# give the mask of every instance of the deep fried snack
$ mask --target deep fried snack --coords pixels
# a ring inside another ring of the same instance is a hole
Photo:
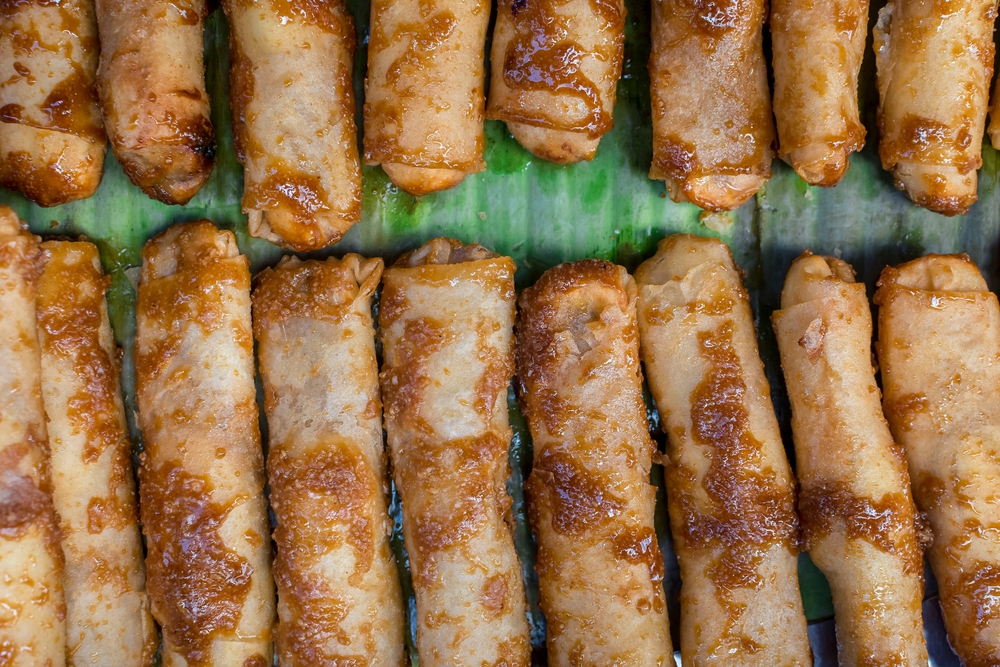
[[[233,124],[237,154],[245,168],[243,202],[251,234],[297,251],[317,250],[336,242],[361,218],[361,184],[352,75],[357,40],[352,20],[342,0],[291,2],[284,0],[224,0],[222,4],[230,25],[231,89]]]
[[[248,258],[239,254],[233,234],[203,220],[173,226],[145,245],[136,308],[136,391],[145,450],[140,459],[140,509],[148,550],[146,563],[153,615],[163,629],[163,661],[165,666],[266,667],[271,661],[271,630],[275,612],[264,488],[264,468],[255,397]]]
[[[413,195],[422,195],[456,186],[468,175],[484,170],[484,51],[491,4],[486,0],[373,0],[371,10],[371,32],[364,112],[364,140],[365,162],[370,165],[380,165],[394,184]]]
[[[649,482],[654,444],[650,438],[642,395],[635,313],[635,284],[623,268],[601,260],[586,260],[553,267],[520,296],[517,344],[517,373],[520,403],[529,423],[534,446],[534,465],[526,486],[532,525],[537,542],[540,605],[547,618],[548,664],[558,667],[578,665],[648,666],[674,663],[663,586],[663,562],[654,527],[655,489]]]
[[[772,146],[775,134],[762,42],[765,0],[724,0],[707,8],[696,0],[652,0],[652,51],[649,63],[651,86],[654,153],[649,177],[665,181],[668,194],[675,201],[688,201],[709,210],[729,210],[740,206],[756,193],[771,176]]]
[[[385,355],[381,378],[385,409],[385,423],[394,478],[402,501],[404,541],[410,562],[416,599],[417,648],[421,667],[500,665],[526,667],[530,662],[529,632],[521,567],[512,538],[511,500],[505,487],[509,476],[508,450],[511,437],[506,396],[513,371],[514,263],[509,257],[501,257],[477,245],[465,245],[449,239],[435,239],[403,257],[385,272],[378,327]]]
[[[207,181],[214,163],[215,143],[205,82],[203,24],[208,12],[206,0],[95,0],[101,43],[101,54],[98,81],[101,109],[113,151],[129,179],[149,196],[167,204],[186,204]]]
[[[912,481],[914,500],[928,518],[934,539],[926,554],[939,584],[940,602],[950,643],[967,667],[1000,665],[1000,520],[1000,412],[996,408],[1000,385],[1000,306],[974,263],[965,255],[929,256],[883,271],[874,301],[879,307],[878,352],[884,391],[884,410],[894,437],[904,448]]]
[[[38,243],[11,209],[0,205],[0,381],[0,554],[0,658],[4,667],[62,667],[65,663],[65,608],[62,583],[63,555],[59,545],[58,519],[52,504],[48,445],[41,388],[41,361],[36,322],[36,286],[44,265],[44,255]]]
[[[275,270],[267,269],[258,278],[253,294],[254,321],[269,429],[268,469],[272,504],[277,519],[275,577],[279,595],[276,640],[279,663],[286,667],[326,664],[361,664],[373,667],[402,667],[405,661],[404,616],[396,564],[389,543],[391,528],[385,493],[387,482],[371,302],[382,272],[382,261],[351,254],[342,260],[306,261],[286,257]]]
[[[107,141],[98,107],[95,82],[99,50],[93,0],[65,0],[54,2],[0,1],[0,185],[20,192],[43,207],[53,206],[89,197],[94,194],[101,180]]]
[[[612,129],[616,87],[621,74],[624,45],[625,6],[623,0],[594,1],[588,0],[499,0],[491,52],[492,72],[487,118],[505,121],[509,132],[531,153],[545,160],[564,164],[593,159],[602,135]]]
[[[868,0],[773,0],[770,21],[775,89],[773,103],[779,140],[778,155],[792,166],[801,178],[810,184],[831,187],[840,181],[849,167],[849,154],[863,149],[866,131],[859,118],[858,80],[866,43],[869,5]]]
[[[839,259],[813,255],[808,251],[792,264],[781,296],[781,309],[772,315],[792,410],[792,424],[800,489],[799,508],[807,550],[830,583],[835,607],[840,664],[845,666],[896,665],[903,667],[925,667],[928,662],[922,623],[923,559],[908,472],[901,448],[893,440],[883,414],[871,356],[872,321],[864,284],[855,282],[853,268]]]
[[[881,139],[879,150],[883,168],[892,172],[897,187],[918,205],[948,216],[964,214],[977,199],[977,170],[982,164],[981,152],[995,48],[992,37],[997,10],[996,0],[957,0],[944,7],[934,0],[891,0],[880,12],[874,33],[880,103],[879,116]]]
[[[729,247],[719,240],[677,234],[661,241],[656,255],[637,268],[639,333],[646,374],[669,442],[666,469],[668,510],[681,574],[681,652],[685,664],[758,666],[807,666],[813,663],[797,576],[797,521],[792,474],[786,458],[757,346],[752,311]]]

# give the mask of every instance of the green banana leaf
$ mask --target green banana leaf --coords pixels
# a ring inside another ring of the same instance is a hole
[[[337,246],[311,256],[357,252],[392,259],[432,237],[445,235],[476,242],[515,258],[519,289],[532,283],[544,270],[559,263],[587,257],[603,257],[633,269],[654,251],[657,240],[670,233],[689,232],[725,239],[745,272],[758,322],[758,334],[786,444],[790,444],[787,403],[769,314],[778,306],[784,275],[793,258],[805,249],[839,256],[853,264],[871,292],[882,267],[930,252],[967,252],[979,263],[994,289],[998,287],[997,243],[1000,238],[1000,199],[997,152],[986,146],[978,202],[967,217],[946,218],[917,208],[898,192],[878,161],[874,58],[869,44],[860,84],[862,112],[868,129],[869,147],[852,158],[850,171],[838,188],[826,190],[806,185],[783,163],[775,163],[774,176],[757,197],[733,213],[706,215],[694,206],[667,200],[663,184],[647,179],[652,152],[649,88],[649,8],[646,0],[627,0],[626,49],[613,130],[603,138],[596,158],[589,163],[561,167],[534,159],[508,134],[502,122],[486,121],[486,171],[470,177],[454,190],[417,199],[394,188],[380,168],[364,168],[363,220]],[[104,267],[114,277],[108,300],[116,339],[124,351],[123,377],[133,441],[138,452],[142,442],[134,422],[135,404],[132,359],[135,290],[125,271],[138,265],[143,242],[173,223],[205,217],[234,232],[254,271],[276,263],[284,251],[270,243],[248,236],[246,216],[241,212],[242,170],[235,157],[228,103],[228,30],[221,11],[214,11],[205,27],[207,78],[218,145],[216,168],[204,189],[185,207],[170,207],[148,199],[130,183],[110,152],[102,185],[92,199],[50,209],[39,208],[17,194],[0,189],[0,202],[11,206],[42,236],[86,236],[100,247]],[[515,434],[510,451],[512,475],[509,485],[518,522],[516,534],[532,609],[532,638],[537,664],[544,664],[544,622],[538,610],[533,546],[524,505],[523,482],[530,469],[531,445],[525,422],[511,394],[510,411]],[[816,622],[833,616],[829,591],[823,576],[804,555],[800,562],[800,579],[807,617]],[[652,479],[660,488],[657,523],[667,571],[665,582],[676,641],[679,576],[667,528],[661,470],[654,468]],[[354,80],[360,111],[368,38],[368,0],[347,0],[359,34]],[[402,541],[398,497],[393,489],[394,540],[412,621],[415,609]],[[655,412],[649,409],[651,431],[663,447]],[[415,661],[412,631],[408,640]]]

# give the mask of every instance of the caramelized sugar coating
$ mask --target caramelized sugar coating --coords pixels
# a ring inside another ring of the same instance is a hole
[[[871,354],[872,321],[864,284],[855,282],[853,269],[841,260],[813,255],[807,251],[791,265],[782,294],[782,309],[772,315],[792,410],[792,424],[800,489],[799,504],[806,549],[829,580],[835,606],[840,664],[849,666],[888,665],[923,667],[928,663],[922,623],[923,562],[918,523],[903,451],[893,440],[883,414]]]
[[[274,620],[274,586],[271,578],[267,515],[264,496],[264,469],[255,396],[248,259],[240,255],[233,235],[203,220],[174,226],[145,244],[136,310],[137,328],[135,355],[137,400],[145,450],[140,459],[140,509],[148,550],[146,563],[153,615],[163,629],[163,665],[265,667],[271,662],[271,630]]]
[[[37,301],[38,330],[42,356],[42,388],[50,441],[53,499],[61,521],[62,547],[66,562],[64,584],[67,612],[67,665],[109,664],[124,667],[141,667],[153,664],[159,640],[150,612],[132,469],[131,449],[119,383],[118,353],[109,322],[105,294],[111,282],[102,271],[97,246],[84,242],[47,241],[42,245],[49,257],[40,280]]]
[[[881,10],[874,34],[880,99],[879,120],[881,139],[879,151],[884,169],[892,171],[896,186],[920,206],[945,215],[965,214],[977,198],[977,169],[982,165],[981,152],[995,49],[992,36],[998,8],[993,0],[958,0],[942,3],[935,0],[892,0]]]
[[[545,160],[563,164],[593,159],[601,136],[612,129],[616,87],[621,72],[624,43],[625,8],[623,0],[500,0],[492,46],[492,72],[487,117],[504,121],[512,135],[531,153]]]
[[[665,181],[668,194],[675,201],[688,201],[709,210],[729,210],[738,207],[755,194],[771,176],[772,146],[775,135],[762,43],[762,28],[766,7],[765,0],[723,0],[706,5],[698,0],[652,0],[652,52],[649,63],[651,86],[654,153],[649,177]]]
[[[222,4],[230,25],[231,77],[231,102],[237,154],[244,168],[243,210],[249,214],[250,233],[296,251],[317,250],[336,242],[361,218],[361,186],[352,74],[357,39],[352,20],[342,0],[323,1],[313,0],[227,0]]]
[[[654,444],[650,438],[642,395],[635,307],[635,284],[623,268],[601,260],[586,260],[557,266],[521,295],[517,345],[517,373],[520,403],[529,423],[534,445],[534,466],[526,485],[533,531],[537,542],[540,604],[547,621],[548,661],[554,667],[590,665],[648,666],[672,664],[673,658],[663,586],[663,562],[654,527],[655,489],[649,482]]]
[[[214,165],[215,143],[205,82],[203,24],[208,12],[206,0],[95,0],[101,41],[101,54],[98,81],[101,109],[113,151],[130,180],[149,196],[168,204],[186,204],[206,182]]]
[[[883,271],[874,301],[879,307],[879,338],[877,346],[884,390],[884,410],[895,439],[904,447],[917,507],[927,515],[934,538],[927,555],[939,585],[940,601],[949,640],[966,667],[983,667],[1000,663],[1000,517],[1000,413],[996,408],[1000,387],[1000,306],[974,263],[966,255],[929,256]]]
[[[107,142],[98,106],[95,85],[99,49],[93,0],[65,0],[58,2],[33,0],[0,2],[0,185],[18,191],[42,206],[53,206],[89,197],[96,191],[101,179]]]
[[[506,487],[509,476],[508,450],[511,437],[506,397],[513,370],[514,262],[476,245],[467,246],[449,239],[435,239],[403,257],[385,273],[379,316],[379,332],[384,352],[381,383],[385,405],[385,423],[394,478],[402,500],[404,538],[415,589],[417,648],[421,667],[500,665],[526,667],[530,662],[530,648],[521,565],[513,545],[511,503]]]
[[[374,0],[372,4],[364,122],[364,142],[365,162],[370,165],[381,165],[394,184],[417,196],[457,186],[466,175],[484,170],[484,54],[490,7],[488,0]]]
[[[683,584],[681,591],[681,650],[684,664],[760,666],[809,666],[812,658],[797,577],[798,528],[792,474],[787,461],[757,345],[752,312],[737,267],[727,246],[719,240],[676,234],[661,241],[656,255],[637,269],[639,331],[647,377],[668,438],[666,469],[669,516]]]
[[[792,166],[802,179],[811,184],[829,187],[837,185],[849,167],[848,155],[864,147],[866,131],[859,118],[858,81],[868,30],[868,0],[773,0],[770,21],[774,75],[774,110],[779,140],[778,155]]]
[[[388,541],[392,526],[387,511],[387,485],[374,331],[371,312],[372,298],[382,273],[383,261],[349,254],[343,260],[305,261],[287,257],[274,269],[266,269],[258,278],[253,294],[254,322],[269,430],[268,470],[272,505],[278,522],[274,535],[278,550],[274,570],[279,596],[276,640],[279,663],[288,667],[303,667],[322,664],[362,664],[374,667],[402,667],[405,659],[404,616],[396,564]]]
[[[40,351],[36,330],[36,298],[38,282],[45,260],[37,239],[29,233],[12,210],[0,205],[0,385],[0,562],[0,654],[4,667],[64,666],[65,662],[65,607],[63,595],[63,555],[59,545],[58,518],[53,507],[49,467],[49,452],[41,387],[42,375]]]

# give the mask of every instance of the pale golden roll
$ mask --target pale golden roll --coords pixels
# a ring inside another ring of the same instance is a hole
[[[0,3],[0,185],[18,191],[42,206],[53,206],[89,197],[95,192],[101,180],[107,141],[98,106],[95,84],[99,50],[93,0],[64,0],[57,2],[32,0]]]
[[[53,498],[61,523],[62,547],[65,559],[64,589],[67,611],[67,664],[75,666],[94,665],[141,667],[152,664],[160,641],[150,613],[132,469],[131,449],[119,383],[118,353],[109,322],[105,294],[111,282],[103,273],[97,247],[87,242],[48,241],[41,245],[49,256],[38,286],[37,313],[42,365],[42,388],[50,443]]]
[[[929,256],[883,271],[874,302],[879,306],[878,353],[884,392],[884,410],[894,437],[904,448],[917,506],[927,517],[934,538],[927,554],[939,586],[940,602],[950,643],[966,667],[986,667],[1000,663],[1000,519],[1000,412],[996,408],[1000,389],[1000,306],[974,263],[966,255]]]
[[[207,0],[95,0],[100,34],[101,52],[98,82],[101,110],[113,151],[129,179],[149,196],[167,204],[186,204],[207,181],[214,163],[215,143],[205,79],[203,28],[207,11]]]
[[[602,135],[612,129],[616,87],[621,74],[624,45],[625,6],[623,0],[529,0],[500,0],[493,36],[491,59],[492,69],[487,118],[505,121],[509,131],[530,152],[540,158],[557,163],[570,163],[593,158]]]
[[[244,168],[243,210],[248,213],[250,234],[297,251],[317,250],[338,241],[361,218],[361,183],[352,77],[354,51],[358,42],[352,21],[342,0],[261,0],[225,0],[222,4],[229,22],[231,59],[230,94],[237,154]]]
[[[268,468],[271,503],[277,518],[275,577],[278,587],[278,623],[276,640],[279,663],[286,667],[326,664],[361,664],[373,667],[402,667],[405,659],[404,618],[397,568],[389,542],[392,525],[387,512],[387,481],[371,301],[382,274],[383,261],[350,254],[342,260],[306,261],[286,257],[275,269],[266,269],[258,278],[253,294],[254,321],[269,430]]]
[[[869,0],[773,0],[771,8],[770,24],[775,89],[773,104],[779,142],[778,155],[792,166],[801,178],[810,184],[831,187],[840,181],[849,167],[849,155],[864,148],[866,131],[859,118],[858,79],[864,54],[868,22]]]
[[[635,311],[635,284],[623,268],[602,260],[583,260],[552,268],[520,296],[517,342],[517,373],[520,403],[528,421],[534,446],[533,468],[526,485],[532,526],[537,543],[540,606],[547,620],[548,662],[554,667],[611,665],[651,667],[674,664],[663,586],[663,562],[654,527],[655,490],[649,481],[654,444],[650,438],[642,395]]]
[[[164,666],[265,667],[272,661],[271,630],[275,614],[268,522],[264,494],[264,468],[255,395],[248,258],[239,254],[233,234],[202,220],[173,226],[145,244],[136,308],[137,326],[135,353],[137,403],[145,447],[139,472],[141,517],[147,544],[146,568],[153,615],[163,630],[163,662]]]
[[[897,187],[918,205],[945,215],[964,214],[977,199],[977,170],[982,164],[981,153],[995,49],[992,37],[997,10],[996,0],[957,0],[944,6],[934,0],[891,0],[880,12],[874,35],[880,101],[879,122],[881,137],[879,151],[883,167],[892,172]]]
[[[872,321],[864,284],[855,282],[853,268],[839,259],[813,255],[807,251],[791,265],[782,294],[781,308],[772,315],[792,410],[792,424],[800,489],[798,504],[807,551],[829,580],[835,608],[840,665],[847,667],[895,666],[900,667],[926,667],[928,660],[922,622],[923,560],[909,478],[902,450],[893,440],[882,411],[871,353]]]
[[[484,52],[491,4],[486,0],[372,0],[364,112],[364,158],[368,165],[381,165],[394,184],[416,196],[457,186],[467,175],[484,170]]]
[[[766,7],[765,0],[724,0],[707,8],[697,0],[652,0],[652,51],[649,62],[651,85],[653,136],[653,159],[649,177],[665,181],[668,194],[676,202],[688,201],[709,210],[732,210],[751,198],[771,176],[772,146],[775,136],[765,62],[762,47],[762,29]]]
[[[788,465],[757,345],[753,316],[738,270],[728,247],[720,240],[677,234],[661,241],[656,255],[637,268],[639,333],[646,374],[668,441],[666,472],[668,510],[681,574],[681,654],[685,665],[723,666],[810,666],[812,658],[797,577],[798,530],[792,473]]]
[[[502,665],[508,667],[527,667],[530,663],[530,646],[521,566],[513,541],[512,501],[505,488],[510,474],[508,452],[511,435],[506,397],[513,370],[514,262],[478,246],[439,238],[404,256],[384,273],[378,332],[385,352],[380,381],[385,405],[385,423],[394,479],[402,500],[403,534],[416,596],[416,638],[420,667]]]
[[[38,279],[45,262],[37,238],[31,235],[11,209],[0,205],[0,375],[0,548],[0,663],[5,667],[62,667],[65,663],[65,608],[62,585],[63,557],[59,544],[59,529],[50,491],[49,454],[41,386],[41,363],[36,324],[36,299]]]

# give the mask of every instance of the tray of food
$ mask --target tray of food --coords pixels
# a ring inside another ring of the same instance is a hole
[[[1000,452],[1000,305],[1000,189],[1000,126],[988,114],[993,80],[995,1],[712,0],[0,0],[0,665],[495,665],[1000,665]]]

